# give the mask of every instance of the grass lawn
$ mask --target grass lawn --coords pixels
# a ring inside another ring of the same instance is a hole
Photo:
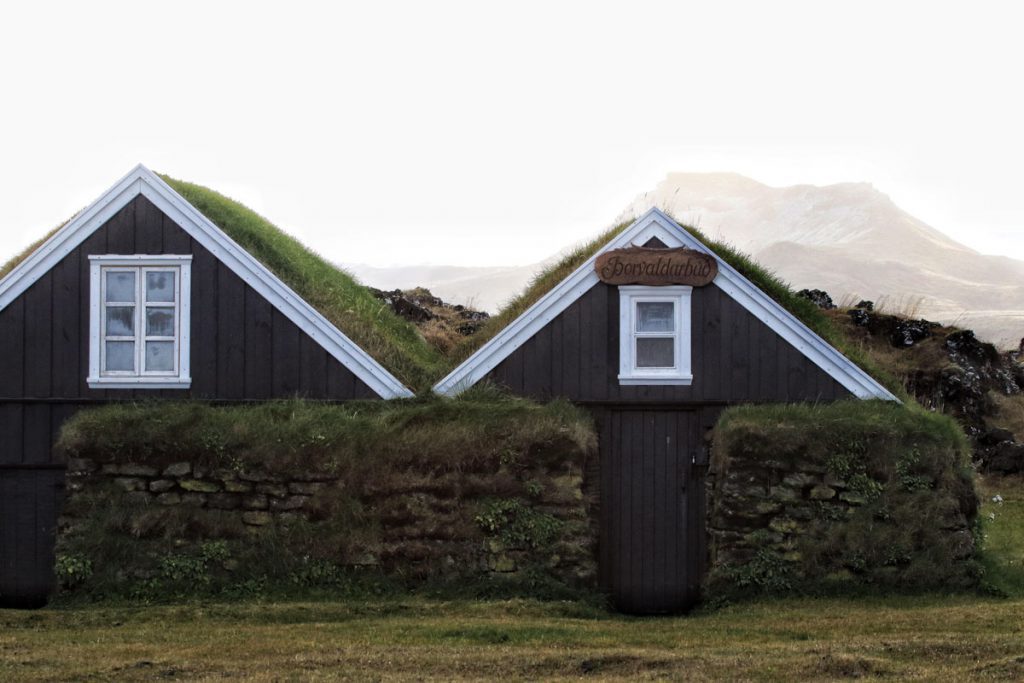
[[[1019,481],[985,482],[983,515],[996,514],[985,529],[993,556],[987,567],[992,583],[1011,597],[999,598],[964,595],[879,598],[762,600],[676,618],[628,618],[583,604],[522,601],[435,601],[422,598],[386,598],[374,601],[198,603],[168,606],[85,606],[26,611],[0,610],[0,681],[42,680],[295,679],[573,679],[660,678],[712,680],[838,679],[856,677],[938,680],[1024,680],[1024,488]],[[998,492],[1004,502],[991,501]]]
[[[886,600],[795,600],[758,602],[689,617],[640,619],[612,616],[577,605],[517,601],[444,603],[424,600],[403,600],[368,603],[258,603],[0,612],[0,680],[130,680],[220,678],[458,679],[685,678],[716,680],[764,680],[874,676],[944,680],[980,679],[1017,680],[1024,678],[1024,599],[927,598]]]

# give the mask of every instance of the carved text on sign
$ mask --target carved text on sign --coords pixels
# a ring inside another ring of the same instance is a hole
[[[615,285],[638,284],[651,286],[666,285],[680,285],[703,286],[712,282],[717,274],[718,268],[716,259],[708,254],[687,248],[660,248],[631,247],[602,253],[596,258],[595,269],[602,282]]]

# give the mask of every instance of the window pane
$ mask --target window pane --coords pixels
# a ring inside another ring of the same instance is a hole
[[[106,365],[105,370],[110,371],[128,371],[133,372],[135,369],[135,346],[134,342],[126,341],[108,341],[106,344]]]
[[[106,276],[106,302],[135,302],[135,272],[111,271],[107,271]]]
[[[637,302],[637,332],[675,332],[674,318],[674,302]]]
[[[146,342],[146,371],[174,371],[174,342]]]
[[[174,272],[164,271],[146,272],[146,281],[147,301],[152,302],[173,302],[175,299],[175,276]]]
[[[641,338],[636,338],[636,365],[640,368],[669,368],[674,367],[674,350],[675,342],[674,338]]]
[[[152,336],[175,337],[174,320],[174,309],[169,307],[160,307],[160,308],[148,307],[146,313],[146,336]]]
[[[106,309],[106,325],[105,332],[107,336],[134,336],[134,306],[108,306]]]

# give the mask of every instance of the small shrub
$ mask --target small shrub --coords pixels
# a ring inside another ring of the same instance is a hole
[[[485,533],[500,540],[508,548],[528,548],[537,549],[545,546],[554,540],[562,529],[563,522],[550,514],[535,510],[518,499],[492,500],[485,504],[482,511],[475,517],[475,521]]]

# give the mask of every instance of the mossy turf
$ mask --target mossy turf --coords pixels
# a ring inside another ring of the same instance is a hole
[[[210,189],[166,176],[160,176],[176,191],[231,238],[249,252],[363,349],[414,391],[426,390],[443,369],[443,357],[425,341],[413,325],[401,318],[386,304],[377,299],[351,275],[323,258],[249,208]]]
[[[795,536],[796,557],[788,562],[776,548],[777,542],[766,532],[763,540],[749,539],[761,549],[745,564],[715,566],[709,578],[709,594],[719,599],[752,593],[787,594],[794,592],[969,590],[981,585],[984,573],[976,552],[978,499],[967,439],[955,421],[947,416],[888,402],[851,400],[822,405],[749,405],[726,409],[716,427],[712,469],[723,478],[733,471],[755,477],[751,485],[772,484],[756,479],[765,459],[794,464],[795,468],[817,468],[834,478],[855,500],[848,513],[832,519],[824,507]]]
[[[497,451],[522,448],[554,438],[570,441],[582,451],[590,452],[597,446],[592,421],[587,412],[562,400],[543,405],[493,392],[484,386],[455,401],[433,397],[391,401],[361,401],[333,404],[296,400],[244,405],[212,405],[196,401],[160,401],[112,404],[81,411],[64,424],[54,449],[58,456],[88,458],[101,462],[144,463],[159,466],[187,459],[211,468],[256,468],[287,474],[303,468],[353,478],[370,475],[374,470],[408,464],[453,471],[501,455]]]
[[[710,239],[694,227],[684,226],[689,233],[799,319],[816,333],[877,380],[901,400],[910,400],[906,390],[896,378],[880,366],[858,345],[852,342],[841,329],[813,303],[796,295],[788,283],[743,253],[728,244]],[[476,333],[454,348],[451,353],[452,368],[463,361],[506,327],[630,225],[632,223],[622,223],[604,232],[589,242],[571,250],[556,263],[537,274],[522,294],[514,298]]]

